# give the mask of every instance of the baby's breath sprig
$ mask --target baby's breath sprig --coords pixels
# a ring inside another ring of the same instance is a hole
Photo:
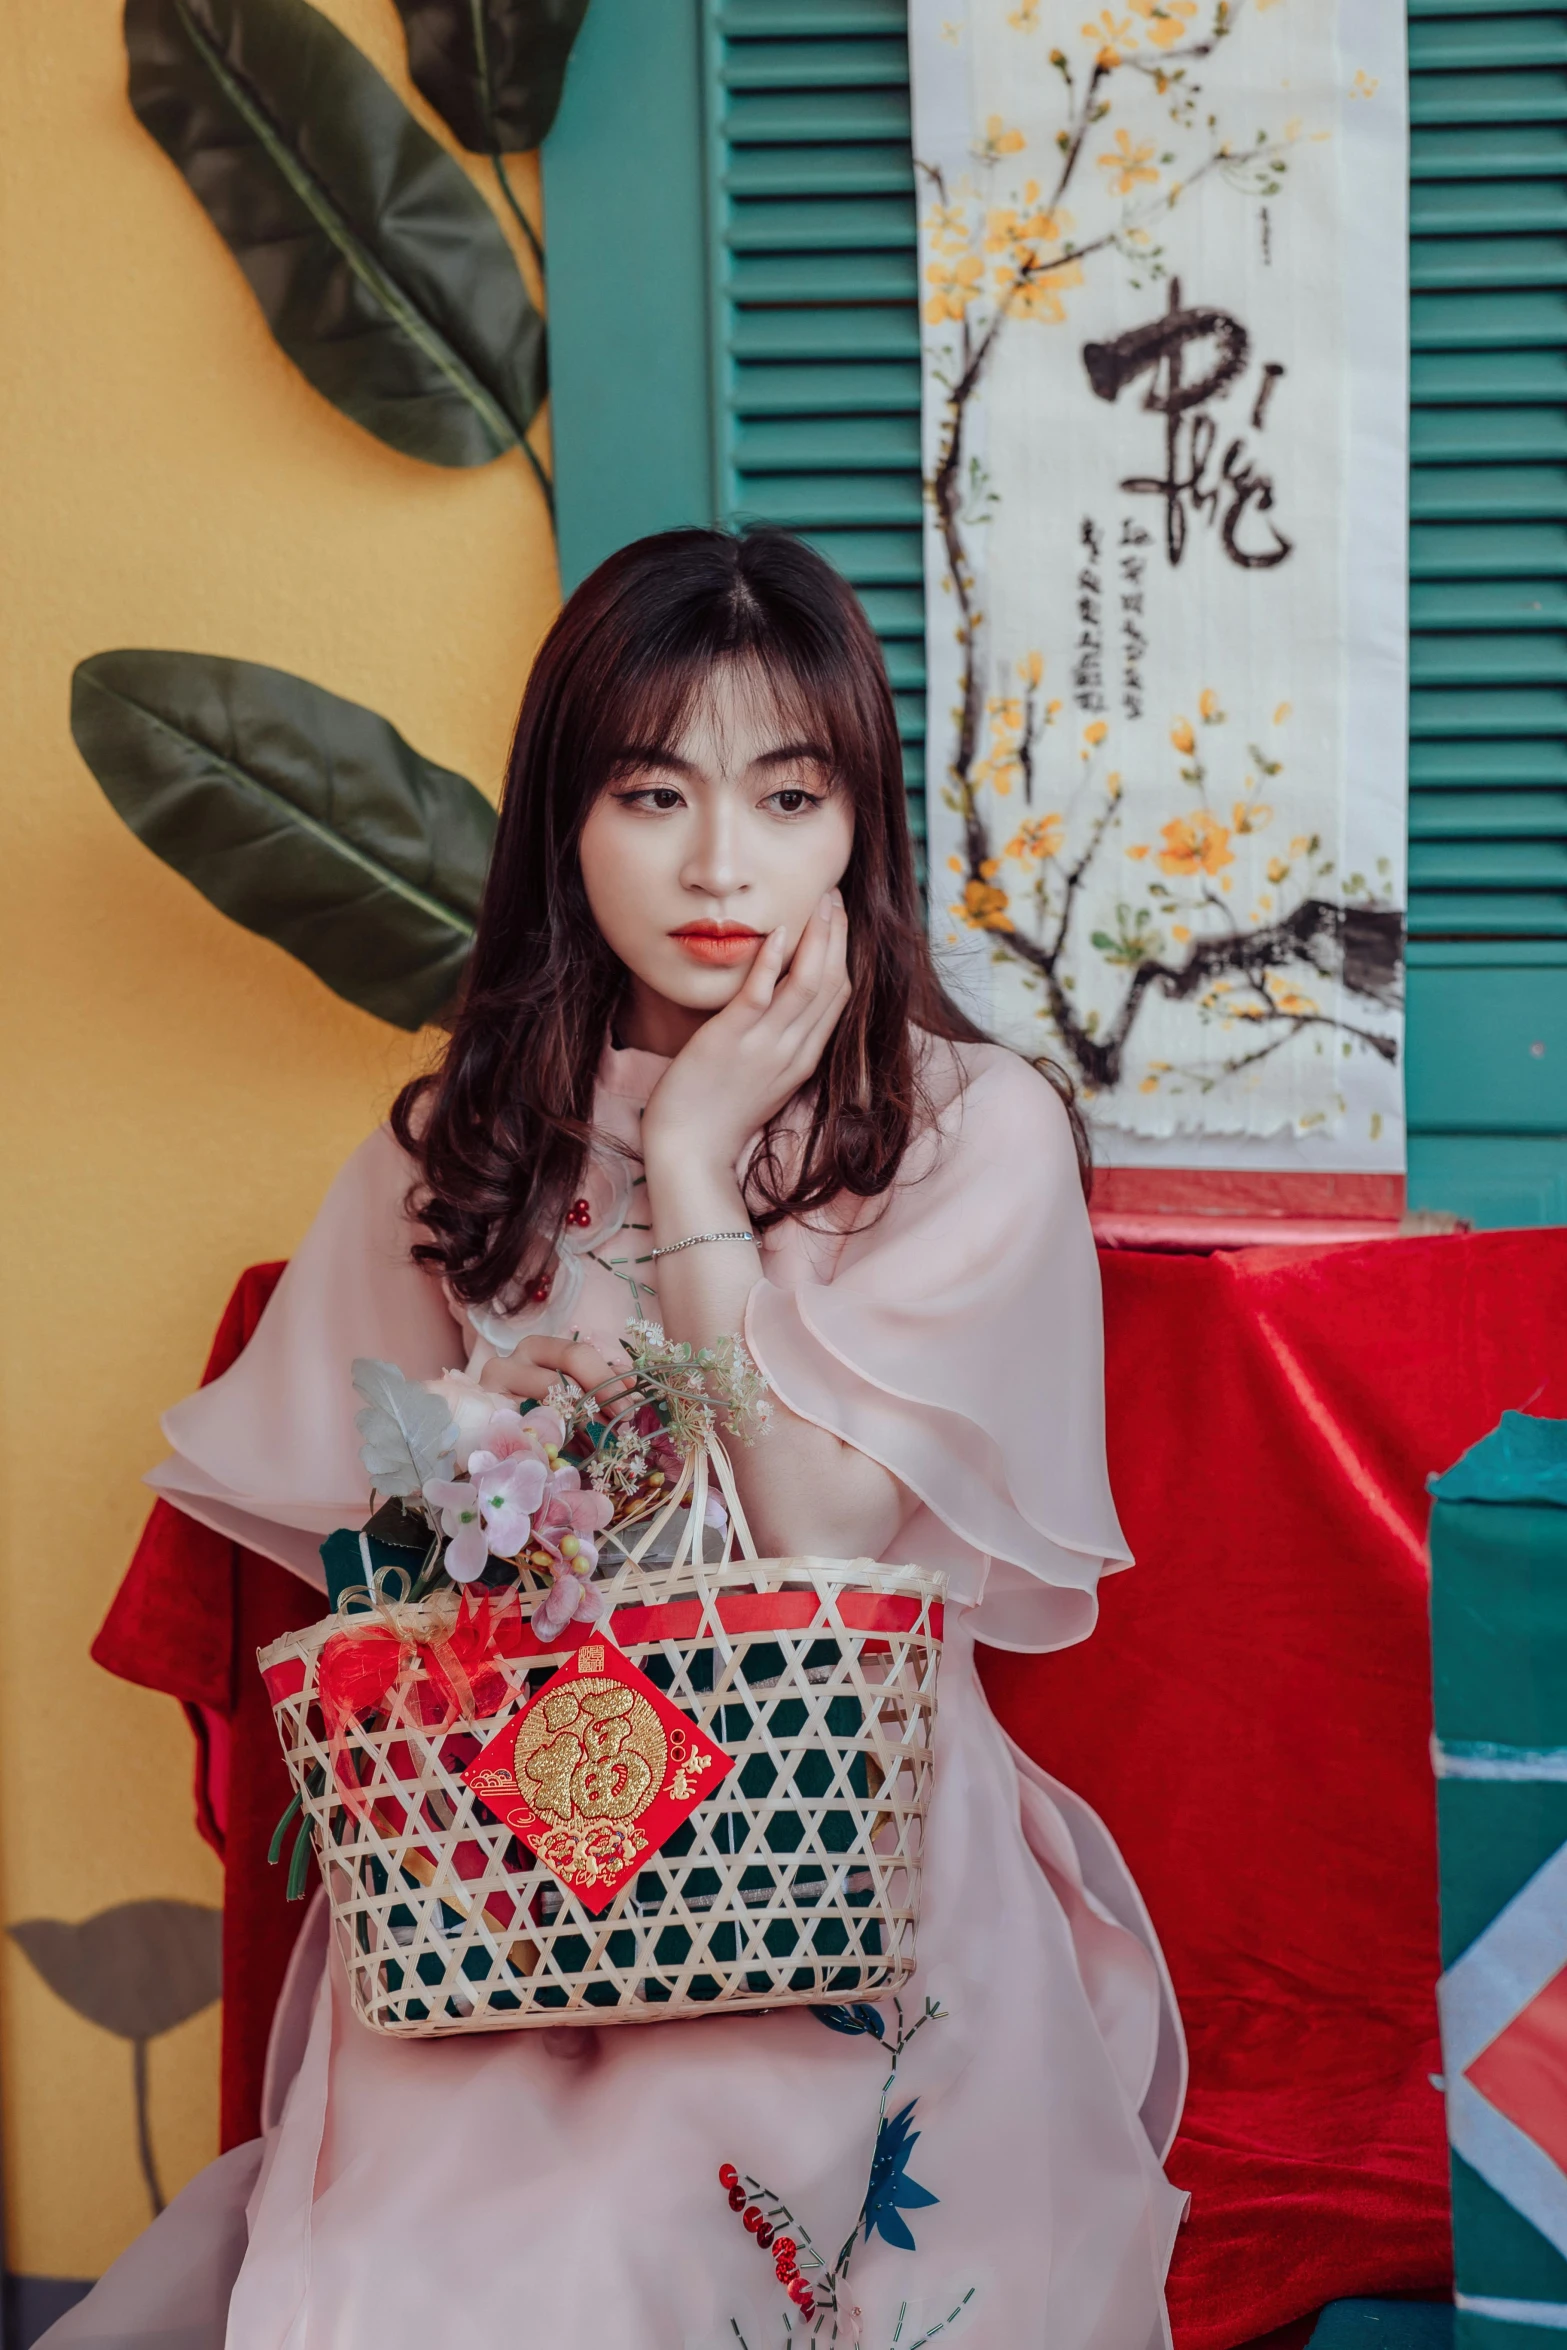
[[[659,1324],[643,1320],[630,1324],[624,1342],[639,1389],[663,1408],[667,1435],[683,1456],[693,1453],[713,1437],[720,1414],[727,1429],[749,1443],[770,1415],[770,1404],[764,1379],[741,1338],[729,1334],[710,1347],[694,1348],[688,1342],[670,1341]]]

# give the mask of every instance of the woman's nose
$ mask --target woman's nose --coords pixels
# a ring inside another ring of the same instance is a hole
[[[744,871],[737,826],[730,811],[721,806],[703,812],[681,874],[682,885],[714,898],[726,898],[743,892],[750,884]]]

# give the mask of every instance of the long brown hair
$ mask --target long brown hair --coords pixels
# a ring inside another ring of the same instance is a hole
[[[441,1069],[406,1086],[393,1108],[392,1128],[421,1171],[408,1205],[428,1234],[413,1249],[468,1304],[521,1294],[544,1274],[584,1172],[599,1059],[627,978],[592,921],[577,849],[585,817],[627,744],[671,743],[716,663],[754,662],[790,713],[807,712],[856,811],[852,856],[841,886],[848,916],[851,995],[805,1097],[804,1142],[785,1150],[775,1120],[748,1171],[759,1227],[817,1210],[842,1193],[869,1199],[888,1190],[925,1108],[911,1028],[953,1041],[983,1042],[983,1034],[941,989],[927,942],[915,877],[893,700],[877,641],[853,592],[824,560],[788,533],[761,529],[740,537],[696,528],[641,539],[608,559],[572,594],[539,650],[521,706],[467,985]],[[1086,1172],[1083,1132],[1065,1078],[1046,1068],[1068,1106]]]

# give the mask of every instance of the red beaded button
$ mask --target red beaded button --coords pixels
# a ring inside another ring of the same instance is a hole
[[[545,1275],[533,1285],[528,1294],[532,1302],[541,1303],[546,1302],[550,1294],[553,1276]]]
[[[579,1198],[572,1205],[568,1212],[566,1220],[568,1225],[574,1228],[583,1229],[590,1227],[594,1219],[591,1203],[585,1198]]]
[[[732,2163],[726,2162],[720,2166],[717,2174],[719,2183],[727,2190],[738,2184],[738,2173],[736,2168]]]
[[[780,2259],[792,2258],[798,2251],[797,2241],[786,2235],[779,2235],[776,2240],[775,2251]]]

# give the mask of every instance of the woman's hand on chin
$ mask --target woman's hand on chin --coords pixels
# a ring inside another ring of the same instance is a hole
[[[826,895],[805,930],[786,973],[781,976],[786,933],[778,928],[762,944],[742,985],[728,1005],[711,1017],[679,1052],[651,1095],[642,1121],[642,1146],[646,1163],[681,1161],[730,1174],[746,1142],[811,1079],[851,993],[847,969],[847,921],[839,891]]]

